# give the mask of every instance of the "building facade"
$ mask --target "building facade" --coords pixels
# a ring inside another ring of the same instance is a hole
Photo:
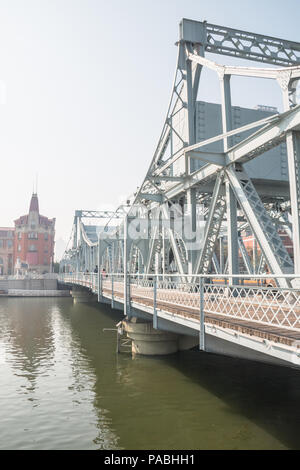
[[[41,274],[52,272],[52,268],[54,257],[55,220],[55,218],[51,219],[44,216],[40,215],[38,197],[34,192],[30,202],[29,213],[15,220],[14,247],[14,262],[15,270],[18,271],[21,267],[30,272],[35,272]]]
[[[6,227],[0,227],[0,275],[12,275],[14,272],[14,232],[15,232],[14,228]]]

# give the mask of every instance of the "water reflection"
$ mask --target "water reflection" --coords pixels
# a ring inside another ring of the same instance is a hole
[[[0,304],[0,448],[113,449],[213,449],[263,449],[300,448],[300,442],[297,431],[300,423],[299,401],[300,395],[300,379],[298,371],[269,366],[191,351],[160,358],[132,357],[128,354],[116,355],[115,332],[103,332],[103,328],[112,328],[122,316],[107,307],[89,304],[73,304],[71,299],[1,299]]]
[[[33,448],[60,448],[64,449],[97,448],[116,448],[116,437],[110,429],[106,411],[98,408],[96,414],[93,406],[94,396],[93,387],[96,380],[93,367],[89,365],[89,359],[81,345],[78,334],[71,329],[70,318],[72,311],[72,303],[71,299],[34,299],[1,299],[0,310],[0,350],[2,354],[0,384],[0,448],[20,449]]]
[[[1,299],[0,312],[0,341],[5,344],[9,363],[16,376],[23,377],[30,383],[26,385],[21,386],[32,392],[35,390],[36,380],[41,371],[45,371],[52,364],[54,352],[54,333],[51,322],[51,311],[53,304],[44,299],[35,299],[35,303],[25,300],[14,300],[5,298]]]
[[[115,362],[111,360],[115,347],[114,338],[109,337],[109,333],[102,334],[101,341],[91,341],[91,333],[86,328],[86,323],[82,326],[78,313],[77,326],[73,323],[73,329],[78,329],[80,340],[88,354],[97,376],[95,406],[106,403],[120,436],[120,445],[129,448],[208,448],[299,448],[300,441],[296,430],[300,422],[298,407],[300,394],[300,379],[298,371],[233,359],[191,351],[160,358],[131,357],[127,355],[116,356]],[[112,310],[102,308],[101,314],[111,320]],[[286,405],[287,397],[294,398]],[[108,347],[111,353],[104,357]],[[127,432],[129,426],[132,432]]]

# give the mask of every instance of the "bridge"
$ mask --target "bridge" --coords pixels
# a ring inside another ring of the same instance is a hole
[[[73,295],[78,300],[96,299],[124,312],[125,318],[121,329],[126,331],[135,352],[145,354],[163,354],[198,345],[202,350],[298,367],[300,363],[300,140],[300,108],[297,91],[300,75],[300,43],[191,20],[185,19],[180,22],[176,70],[166,116],[156,149],[145,176],[137,190],[115,211],[76,210],[69,244],[60,263],[61,281],[73,285]],[[241,80],[245,77],[277,82],[282,98],[282,112],[266,106],[253,110],[233,106],[231,102],[232,77]],[[221,105],[199,101],[201,78],[207,69],[215,73],[220,83]],[[215,58],[220,55],[238,59],[237,65],[223,65]],[[260,63],[254,67],[249,61]],[[249,251],[249,238],[253,246]]]

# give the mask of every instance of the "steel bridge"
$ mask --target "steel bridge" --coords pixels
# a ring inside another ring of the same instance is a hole
[[[80,210],[75,212],[71,243],[60,264],[62,281],[87,288],[98,295],[98,301],[111,302],[113,307],[121,308],[128,319],[135,317],[152,322],[153,328],[197,338],[201,349],[292,364],[300,366],[300,295],[300,108],[297,91],[300,78],[300,43],[191,20],[183,19],[180,24],[177,61],[171,96],[162,130],[154,155],[144,178],[136,192],[114,212]],[[283,112],[279,113],[272,109],[241,120],[231,102],[231,77],[246,77],[276,81],[282,96]],[[206,69],[213,71],[219,79],[221,98],[220,108],[197,101],[201,88],[201,76]],[[216,54],[246,60],[245,66],[223,65],[216,61]],[[252,255],[244,242],[246,235],[254,239]],[[249,61],[264,63],[257,66],[249,66]],[[86,219],[101,221],[90,225]],[[220,120],[220,132],[216,123]]]

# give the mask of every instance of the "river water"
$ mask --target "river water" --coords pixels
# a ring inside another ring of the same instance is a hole
[[[165,357],[133,357],[129,354],[116,354],[115,332],[103,332],[103,328],[113,328],[122,315],[98,304],[73,304],[72,298],[1,298],[0,303],[0,449],[273,449],[300,449],[300,372],[292,369],[270,366],[203,353],[194,350]]]

